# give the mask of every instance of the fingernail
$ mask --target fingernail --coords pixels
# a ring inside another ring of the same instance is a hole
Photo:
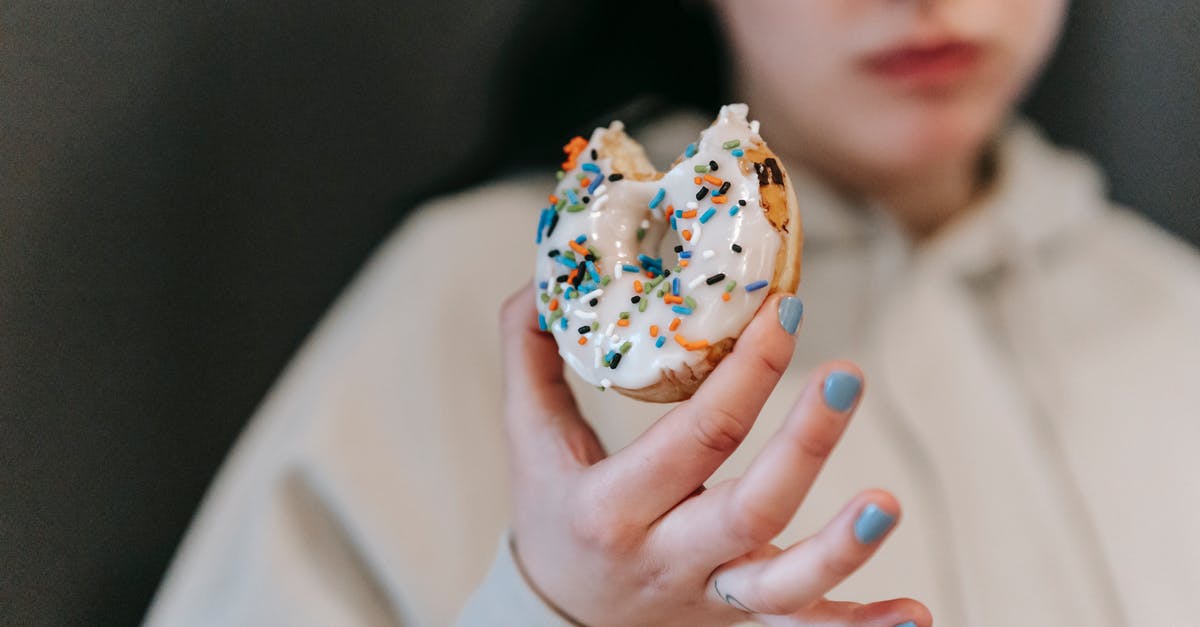
[[[802,301],[798,298],[789,296],[784,298],[780,301],[778,313],[780,322],[783,328],[790,334],[795,335],[803,315],[803,306]]]
[[[897,627],[917,627],[916,623],[913,621],[907,621],[905,622],[894,626]]]
[[[877,540],[892,527],[896,518],[881,509],[872,502],[866,506],[857,519],[854,525],[854,532],[857,540],[863,544],[870,544]]]
[[[823,390],[824,400],[829,407],[837,411],[842,412],[850,410],[862,389],[862,381],[856,376],[848,372],[836,371],[827,376]]]

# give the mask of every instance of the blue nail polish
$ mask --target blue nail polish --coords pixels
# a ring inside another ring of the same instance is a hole
[[[857,540],[863,544],[869,544],[879,540],[892,526],[897,518],[881,509],[872,502],[866,506],[857,519],[854,525],[854,533]]]
[[[917,627],[916,623],[913,621],[907,621],[905,622],[897,625],[894,627]]]
[[[826,404],[836,411],[842,412],[850,410],[862,389],[862,381],[856,376],[846,372],[836,371],[828,375],[824,383],[823,394]]]
[[[795,297],[785,297],[780,301],[778,313],[780,322],[783,328],[790,334],[795,335],[803,315],[803,305],[800,299]]]

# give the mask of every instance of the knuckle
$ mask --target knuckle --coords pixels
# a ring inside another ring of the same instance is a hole
[[[824,559],[821,563],[821,568],[829,579],[839,581],[848,577],[858,569],[863,561],[852,555],[840,552],[835,552]]]
[[[779,533],[785,525],[787,521],[779,521],[777,517],[752,504],[736,504],[728,513],[728,532],[733,538],[744,546],[753,547],[766,543]]]
[[[693,431],[693,436],[699,445],[704,448],[723,455],[731,454],[744,440],[749,430],[736,415],[727,409],[717,406],[703,412],[700,419],[696,421]]]
[[[819,460],[824,460],[831,454],[841,435],[841,430],[828,420],[818,417],[819,423],[799,431],[795,438],[795,444],[804,455]]]
[[[778,350],[767,350],[769,351],[758,353],[757,358],[761,369],[768,373],[775,378],[781,378],[786,370],[789,363],[790,356],[790,352],[785,353]]]
[[[622,555],[631,553],[641,540],[634,525],[613,514],[612,508],[595,499],[577,501],[570,519],[570,530],[575,539],[586,546],[605,554]]]

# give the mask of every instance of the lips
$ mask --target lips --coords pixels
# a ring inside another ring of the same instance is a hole
[[[862,62],[864,67],[870,74],[886,79],[927,87],[947,86],[964,78],[977,66],[983,50],[978,44],[957,40],[947,40],[927,45],[909,45],[898,47],[865,57]]]

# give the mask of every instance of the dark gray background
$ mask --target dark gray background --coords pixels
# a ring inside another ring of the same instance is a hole
[[[493,174],[520,130],[522,159],[553,159],[556,142],[615,102],[597,102],[557,117],[520,99],[552,66],[517,81],[510,77],[571,50],[596,55],[612,52],[579,35],[590,16],[623,15],[631,3],[442,0],[438,3],[150,2],[40,2],[0,1],[0,622],[16,624],[126,624],[138,621],[208,481],[259,399],[328,304],[416,198]],[[1058,140],[1084,147],[1103,162],[1112,178],[1114,196],[1194,242],[1200,242],[1200,6],[1188,0],[1082,0],[1074,5],[1064,46],[1027,108]],[[631,27],[612,36],[652,47],[651,38]],[[644,86],[631,78],[626,96]]]

